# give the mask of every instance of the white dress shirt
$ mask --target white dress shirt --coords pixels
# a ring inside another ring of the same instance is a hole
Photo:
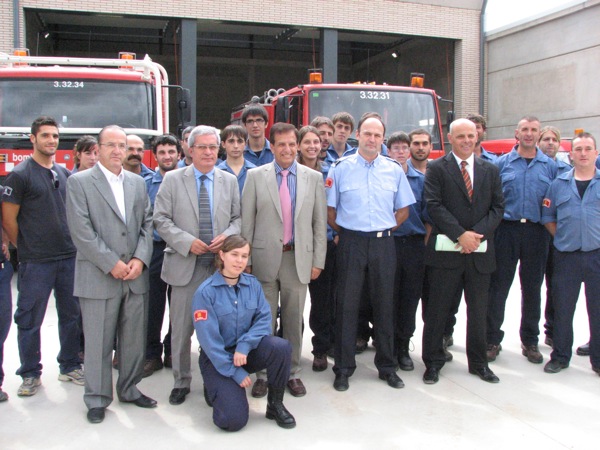
[[[121,213],[124,222],[126,223],[125,201],[124,194],[124,170],[121,168],[119,175],[116,175],[103,166],[99,161],[98,163],[99,167],[104,174],[110,186],[112,191],[120,213]]]

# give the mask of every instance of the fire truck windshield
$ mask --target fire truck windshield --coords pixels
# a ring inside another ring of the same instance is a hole
[[[312,89],[309,95],[309,102],[310,120],[317,116],[331,117],[336,113],[342,111],[350,113],[357,122],[365,112],[376,112],[381,115],[386,126],[386,139],[391,134],[398,131],[403,131],[407,133],[418,128],[423,128],[431,134],[433,148],[441,148],[436,107],[433,96],[427,93],[396,90],[374,89],[364,85],[364,89]]]
[[[101,128],[110,124],[117,124],[125,128],[154,129],[152,87],[146,83],[132,82],[115,80],[103,81],[84,79],[44,79],[20,78],[20,79],[0,79],[0,127],[28,127],[38,116],[47,115],[55,118],[61,128]]]

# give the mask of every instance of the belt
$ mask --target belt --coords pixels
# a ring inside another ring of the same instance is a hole
[[[295,245],[293,244],[286,244],[282,246],[282,252],[294,251],[293,250],[295,249]]]
[[[521,219],[515,220],[511,220],[503,219],[504,222],[515,223],[521,223],[523,224],[527,223],[534,224],[539,224],[539,222],[536,222],[528,219],[522,218]]]
[[[354,235],[364,237],[370,238],[374,238],[391,237],[392,235],[392,230],[390,229],[379,231],[364,232],[362,231],[349,230],[344,228],[342,228],[343,232]]]

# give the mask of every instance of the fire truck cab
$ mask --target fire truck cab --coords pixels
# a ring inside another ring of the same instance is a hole
[[[169,84],[166,70],[147,56],[142,60],[135,60],[134,54],[124,54],[118,59],[52,57],[32,57],[21,54],[15,55],[0,54],[0,176],[5,176],[17,164],[30,156],[33,150],[29,137],[31,123],[38,117],[44,115],[53,117],[59,123],[60,141],[55,162],[73,169],[73,157],[72,150],[77,139],[86,134],[96,136],[102,127],[112,124],[121,125],[128,134],[138,134],[148,146],[151,137],[169,132],[168,92]],[[189,93],[177,86],[182,93],[179,105],[182,121],[189,120]],[[152,153],[147,151],[143,162],[150,167],[156,166]]]

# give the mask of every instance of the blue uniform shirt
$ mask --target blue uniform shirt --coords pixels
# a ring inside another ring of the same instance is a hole
[[[141,164],[141,168],[140,175],[145,181],[147,178],[151,178],[154,174],[155,173],[154,171],[150,169],[142,163]]]
[[[398,237],[413,235],[425,235],[426,233],[423,216],[423,207],[425,204],[423,196],[424,194],[424,175],[412,167],[412,165],[408,165],[406,176],[415,198],[416,202],[409,206],[409,216],[406,221],[401,224],[399,228],[394,231],[393,235]]]
[[[245,181],[248,169],[257,167],[254,164],[244,159],[244,164],[239,173],[236,175],[232,168],[228,165],[226,160],[217,165],[217,168],[228,172],[237,177],[238,185],[239,185],[240,195],[241,195]]]
[[[265,138],[265,146],[258,156],[247,144],[244,150],[244,158],[256,166],[261,166],[265,164],[269,163],[274,160],[274,156],[271,150],[270,144],[269,140]]]
[[[499,168],[505,202],[504,220],[517,221],[524,219],[534,222],[539,223],[541,219],[541,207],[544,196],[551,182],[556,177],[557,169],[556,163],[537,148],[536,155],[529,165],[526,160],[517,153],[516,146],[510,152],[498,158],[495,163]]]
[[[557,159],[554,160],[557,165],[557,177],[562,174],[569,172],[573,167],[569,164],[561,160]]]
[[[387,230],[396,227],[395,211],[415,203],[415,198],[402,168],[397,162],[387,157],[378,155],[372,162],[368,162],[358,153],[338,160],[330,169],[326,183],[327,205],[336,209],[336,222],[339,226],[350,230],[367,232]]]
[[[260,283],[254,276],[242,273],[238,282],[238,293],[236,288],[227,284],[220,272],[215,272],[212,276],[203,282],[194,294],[191,311],[198,340],[202,349],[206,354],[215,368],[221,375],[234,379],[236,383],[240,383],[249,375],[245,369],[233,365],[233,355],[234,351],[247,355],[258,346],[263,337],[271,335],[272,320],[270,307],[266,300]]]
[[[588,186],[582,199],[579,194],[574,177],[574,170],[558,176],[551,185],[543,202],[542,224],[556,222],[556,233],[554,237],[554,246],[561,252],[583,251],[591,251],[600,249],[600,170],[596,170],[596,174]]]
[[[483,146],[481,146],[481,153],[480,158],[487,161],[494,163],[498,158],[498,156],[497,155],[486,150],[485,150]]]
[[[183,168],[187,167],[186,161],[185,158],[180,160],[179,160],[177,164],[177,168]]]
[[[326,179],[326,177],[332,165],[339,159],[357,153],[357,147],[352,147],[346,142],[346,147],[341,157],[339,157],[337,152],[333,147],[333,143],[327,148],[326,155],[325,159],[322,164],[322,170]]]
[[[147,191],[150,201],[152,209],[153,209],[155,201],[156,196],[160,186],[163,180],[163,176],[161,174],[159,170],[157,170],[152,177],[145,178],[146,187]],[[154,241],[162,241],[162,239],[154,229],[153,233],[153,237]]]

